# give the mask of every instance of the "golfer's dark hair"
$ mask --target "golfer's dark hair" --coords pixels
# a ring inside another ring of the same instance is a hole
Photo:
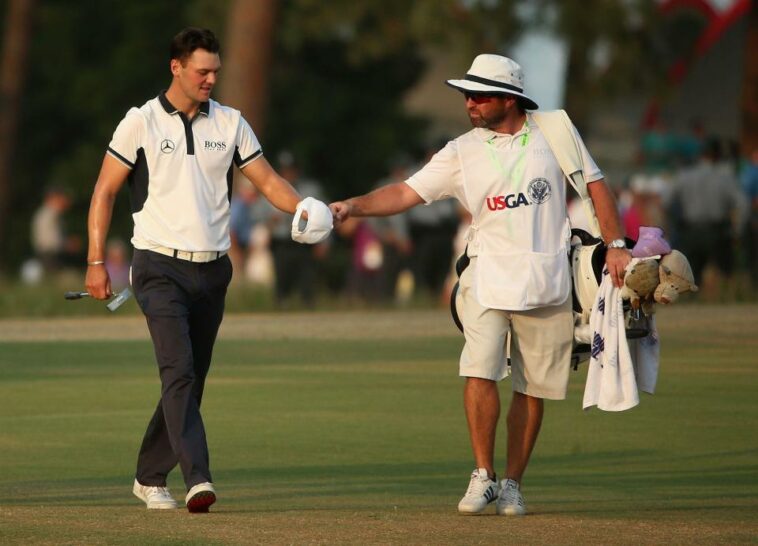
[[[203,49],[211,53],[218,53],[220,49],[220,43],[212,31],[207,29],[192,27],[188,27],[179,32],[173,39],[170,45],[170,60],[178,59],[183,65],[196,49]]]

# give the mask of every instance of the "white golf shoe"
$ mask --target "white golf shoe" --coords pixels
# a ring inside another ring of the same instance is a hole
[[[204,513],[209,511],[209,507],[216,501],[216,497],[215,490],[212,483],[208,482],[203,482],[192,487],[187,494],[185,500],[188,511],[192,513]]]
[[[486,508],[488,504],[498,498],[499,489],[497,482],[489,477],[486,469],[480,468],[472,471],[470,482],[467,490],[464,496],[458,504],[458,511],[462,514],[476,514],[480,513]]]
[[[522,516],[526,514],[526,507],[524,499],[520,491],[519,483],[511,479],[505,479],[501,481],[500,493],[497,500],[496,509],[498,515],[515,516]]]
[[[147,509],[173,509],[177,508],[177,503],[171,495],[167,487],[163,486],[146,486],[141,484],[135,479],[133,487],[133,494],[142,501],[146,503]]]

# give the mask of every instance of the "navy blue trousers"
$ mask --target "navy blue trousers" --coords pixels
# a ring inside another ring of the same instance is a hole
[[[135,250],[132,265],[132,284],[136,298],[146,318],[153,343],[161,381],[161,397],[146,430],[138,456],[136,478],[142,485],[165,486],[168,473],[179,463],[187,489],[199,483],[212,481],[206,436],[200,408],[206,376],[209,371],[214,343],[223,317],[225,296],[232,273],[232,265],[227,255],[208,263],[193,263],[149,251]]]

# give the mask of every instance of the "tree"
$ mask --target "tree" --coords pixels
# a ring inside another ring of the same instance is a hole
[[[741,143],[742,149],[747,155],[758,148],[758,66],[753,55],[748,52],[758,52],[758,2],[753,1],[748,16],[748,32],[745,49],[744,70],[744,80],[742,94],[742,130]]]
[[[273,46],[273,34],[277,4],[277,0],[258,0],[254,2],[247,0],[234,0],[229,7],[227,19],[220,87],[220,98],[221,102],[239,109],[255,131],[262,133],[265,128],[265,114],[267,109],[270,78],[269,68]]]
[[[13,194],[11,188],[12,168],[16,145],[20,105],[26,74],[26,63],[34,9],[34,0],[10,0],[8,3],[0,69],[0,248],[5,248],[8,212],[12,210]],[[4,266],[1,252],[0,254],[0,267]]]

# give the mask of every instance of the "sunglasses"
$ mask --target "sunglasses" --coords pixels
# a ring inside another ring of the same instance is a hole
[[[490,101],[496,98],[502,98],[504,95],[497,93],[468,92],[462,92],[466,100],[471,100],[477,103],[485,103]]]

